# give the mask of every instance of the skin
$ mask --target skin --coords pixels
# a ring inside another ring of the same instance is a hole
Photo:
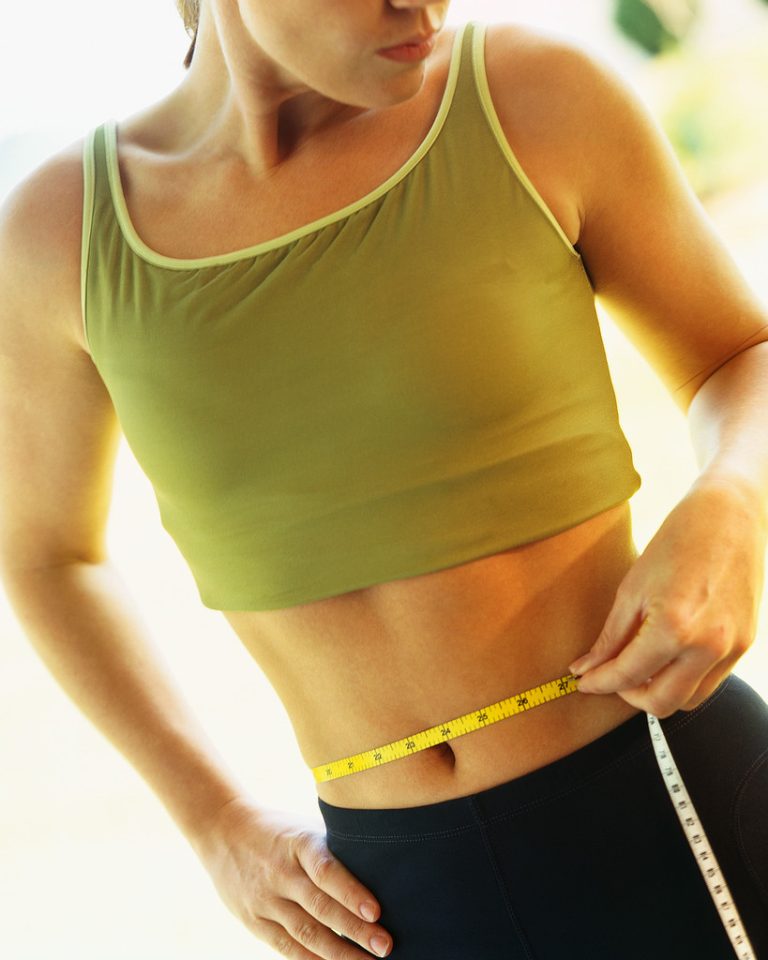
[[[597,69],[585,85],[574,75],[573,99],[594,97],[617,111],[599,155],[580,150],[583,166],[568,171],[580,186],[581,216],[579,247],[597,294],[603,296],[632,339],[649,356],[685,411],[715,362],[763,325],[766,317],[737,276],[724,249],[687,193],[670,155],[635,102],[621,103],[620,91]],[[619,693],[625,703],[663,717],[682,707],[693,709],[719,685],[754,637],[766,539],[754,487],[723,465],[705,476],[672,512],[640,559],[630,567],[586,667],[604,666],[583,684],[583,692]],[[204,106],[195,123],[196,149],[229,149],[255,178],[266,178],[303,149],[326,124],[341,124],[371,109],[381,109],[416,95],[423,80],[422,70],[393,70],[372,51],[437,24],[404,20],[400,33],[381,20],[381,4],[350,4],[289,3],[278,10],[250,3],[239,21],[232,5],[212,0],[197,40],[205,52],[188,77],[192,103]],[[562,119],[564,149],[551,154],[571,158],[567,144],[583,142],[578,126],[591,112],[581,103]],[[743,325],[719,340],[709,340],[705,332],[716,328],[715,317],[728,315],[739,302]],[[321,836],[311,834],[295,850],[311,876],[319,872],[308,851],[322,858],[325,852]],[[633,170],[639,156],[654,183],[642,192],[627,187],[619,170]],[[706,290],[713,323],[707,323],[698,296],[702,273],[722,278],[718,296]],[[223,836],[237,837],[238,816],[250,817],[236,800],[219,821]],[[221,888],[236,888],[239,876],[253,867],[247,857],[243,868],[221,867]],[[393,3],[384,9],[428,15],[430,5]],[[302,23],[311,21],[317,30],[309,49],[301,38]],[[560,79],[583,66],[565,56]],[[418,622],[418,601],[403,601],[411,622]],[[558,127],[557,106],[551,105],[554,117],[541,112],[549,131]],[[670,288],[668,269],[675,256],[678,282]],[[350,888],[330,889],[326,890],[342,901]],[[647,235],[648,224],[659,224],[658,237]],[[339,862],[330,859],[327,876],[333,877]],[[242,84],[240,75],[258,77],[258,83]],[[656,199],[660,208],[656,217],[649,208]],[[354,622],[345,607],[341,622]],[[221,69],[222,58],[232,72],[227,76]],[[670,226],[669,210],[679,213]],[[657,672],[656,684],[644,683]],[[320,644],[321,630],[311,630]]]
[[[370,110],[386,108],[415,96],[423,83],[425,71],[423,60],[415,69],[403,70],[400,65],[376,55],[376,51],[443,27],[450,2],[428,3],[423,0],[355,0],[282,0],[278,5],[267,0],[203,0],[195,52],[184,80],[177,89],[172,108],[187,118],[188,148],[203,160],[224,158],[238,163],[256,179],[266,179],[327,126],[350,120]],[[307,44],[307,27],[310,23],[312,42]]]
[[[766,541],[764,501],[768,478],[764,423],[768,369],[764,329],[768,319],[686,189],[672,158],[635,100],[604,71],[570,48],[515,41],[512,29],[498,39],[505,86],[531,105],[524,111],[511,94],[499,98],[525,167],[550,185],[547,168],[561,170],[578,200],[580,225],[572,232],[598,294],[691,417],[703,472],[637,561],[629,553],[629,528],[587,526],[439,575],[380,585],[363,598],[333,598],[326,606],[277,612],[276,649],[307,637],[306,651],[337,653],[343,635],[375,639],[371,650],[410,651],[393,685],[393,724],[411,720],[407,686],[397,679],[429,671],[436,645],[456,636],[453,653],[460,654],[468,634],[489,664],[473,678],[454,667],[430,707],[442,718],[464,696],[472,704],[489,702],[492,680],[507,694],[522,662],[552,676],[600,635],[592,687],[601,697],[570,697],[540,712],[456,741],[457,773],[423,767],[426,796],[439,800],[436,784],[453,792],[473,757],[490,777],[489,756],[513,760],[527,721],[551,723],[552,739],[570,727],[587,742],[606,730],[604,709],[612,700],[666,717],[680,707],[691,709],[711,693],[753,641]],[[192,777],[184,750],[174,741],[149,754],[174,698],[134,642],[138,633],[110,586],[100,609],[83,584],[105,575],[103,537],[116,426],[108,397],[81,345],[54,334],[57,323],[40,324],[40,317],[79,322],[79,238],[82,174],[78,144],[74,159],[41,171],[29,194],[19,190],[0,237],[3,309],[0,350],[11,379],[0,420],[8,426],[7,461],[24,466],[2,477],[20,534],[5,533],[3,551],[18,610],[28,604],[65,670],[81,684],[77,700],[93,704],[92,716],[109,717],[117,740],[132,731],[132,757],[159,759],[152,778],[174,809],[195,796],[195,810],[185,807],[183,820],[226,902],[254,933],[291,957],[349,960],[367,955],[336,937],[337,930],[363,946],[384,927],[363,922],[359,902],[376,898],[327,851],[321,831],[251,800],[210,765]],[[255,182],[266,183],[329,130],[417,94],[424,80],[422,64],[407,70],[375,56],[375,50],[426,29],[430,5],[415,3],[228,2],[211,0],[189,74],[167,101],[179,123],[173,145],[186,143],[190,165],[206,160],[238,166]],[[290,25],[312,22],[314,52]],[[339,743],[336,732],[316,748],[319,762]],[[547,621],[557,606],[569,620],[568,632]],[[430,761],[421,753],[409,759],[413,771]],[[110,689],[108,668],[120,657],[119,671]],[[574,710],[574,723],[563,723],[559,709]],[[604,563],[605,582],[594,584],[599,560]],[[596,726],[584,723],[591,700]],[[116,704],[125,709],[125,723],[118,727]],[[186,716],[173,730],[192,730]],[[380,734],[357,727],[356,738]],[[202,798],[200,784],[218,785]],[[81,592],[62,586],[71,576]],[[131,691],[142,707],[131,710]]]

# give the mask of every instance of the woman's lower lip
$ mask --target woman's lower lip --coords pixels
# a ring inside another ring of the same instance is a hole
[[[398,61],[413,61],[422,60],[433,51],[436,41],[434,36],[430,40],[420,44],[409,45],[404,45],[386,50],[378,51],[381,56]]]

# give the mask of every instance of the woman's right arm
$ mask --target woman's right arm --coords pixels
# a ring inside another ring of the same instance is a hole
[[[209,815],[243,791],[193,717],[105,549],[105,533],[120,429],[109,395],[89,356],[73,334],[79,318],[79,261],[72,238],[80,235],[71,215],[77,209],[76,180],[82,180],[78,157],[58,154],[20,183],[0,206],[0,574],[8,599],[23,631],[54,678],[81,711],[135,767],[191,840]]]
[[[328,851],[321,832],[310,824],[256,804],[225,764],[185,700],[105,548],[106,529],[120,429],[108,391],[76,333],[80,317],[80,241],[83,199],[81,149],[78,144],[45,162],[15,188],[0,207],[0,579],[23,632],[63,691],[132,765],[164,805],[206,867],[226,904],[255,934],[289,957],[355,960],[367,956],[332,933],[337,929],[362,944],[383,928],[360,919],[359,903],[377,899]]]

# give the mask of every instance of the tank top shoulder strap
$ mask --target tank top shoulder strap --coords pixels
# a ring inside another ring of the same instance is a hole
[[[105,245],[114,240],[117,233],[115,215],[109,180],[109,169],[107,157],[107,129],[112,120],[107,120],[88,132],[84,138],[82,158],[84,188],[81,247],[81,301],[82,319],[87,341],[87,296],[90,272],[93,281],[93,265],[100,262],[107,249]]]
[[[458,122],[471,122],[471,118],[477,116],[479,101],[477,75],[482,66],[478,44],[484,42],[486,26],[484,22],[474,20],[466,23],[462,28],[460,59],[456,89],[454,93],[451,111],[455,118],[460,118]]]
[[[462,40],[461,61],[458,79],[449,116],[446,123],[443,149],[447,152],[449,161],[456,164],[458,169],[468,169],[477,180],[481,194],[486,195],[493,192],[496,177],[503,169],[507,174],[507,186],[501,195],[497,193],[495,203],[511,188],[527,195],[526,222],[543,217],[558,236],[566,250],[574,259],[581,260],[580,255],[571,243],[558,220],[527,174],[506,135],[491,94],[486,65],[486,35],[489,24],[483,21],[470,21],[466,26]]]
[[[452,69],[451,73],[455,75],[455,87],[451,96],[451,105],[443,133],[450,141],[449,149],[455,149],[458,154],[475,151],[486,152],[489,148],[498,150],[498,144],[493,144],[492,128],[488,107],[488,85],[485,72],[485,39],[487,24],[477,20],[471,20],[460,28],[461,37],[460,48],[453,52],[459,59],[458,69]]]

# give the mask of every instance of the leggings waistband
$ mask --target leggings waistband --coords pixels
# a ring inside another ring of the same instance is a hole
[[[317,797],[319,808],[329,834],[349,839],[376,840],[419,838],[476,828],[479,819],[488,822],[498,815],[509,816],[548,801],[561,792],[568,792],[584,782],[626,762],[641,753],[653,749],[646,712],[641,712],[574,752],[521,776],[474,794],[423,805],[401,808],[353,808],[336,806]],[[734,683],[742,682],[731,673],[708,698],[691,711],[680,710],[660,722],[667,736],[708,708]]]

